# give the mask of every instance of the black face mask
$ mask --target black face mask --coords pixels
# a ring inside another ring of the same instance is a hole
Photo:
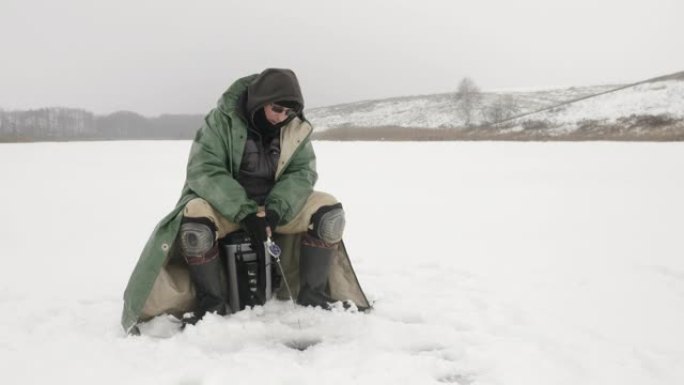
[[[287,124],[294,118],[294,114],[289,116],[284,121],[274,125],[267,120],[263,108],[261,108],[256,111],[254,115],[253,120],[255,127],[262,135],[271,137],[275,136],[279,133],[281,128]]]

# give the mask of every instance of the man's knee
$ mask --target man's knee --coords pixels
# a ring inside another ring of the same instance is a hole
[[[337,204],[320,207],[312,216],[308,233],[312,236],[328,244],[336,244],[342,240],[344,229],[346,223],[345,216],[341,203],[335,203]]]
[[[216,232],[215,227],[211,221],[207,218],[185,218],[180,228],[180,248],[182,253],[186,260],[195,257],[201,257],[207,255],[214,246],[216,239]]]

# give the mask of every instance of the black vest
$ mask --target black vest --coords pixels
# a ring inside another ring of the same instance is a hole
[[[237,180],[244,188],[249,198],[255,201],[260,205],[264,205],[265,200],[275,183],[275,177],[280,155],[280,134],[271,137],[267,137],[260,134],[250,127]]]

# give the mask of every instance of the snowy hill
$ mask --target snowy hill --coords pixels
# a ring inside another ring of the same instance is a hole
[[[164,316],[145,324],[142,337],[125,337],[119,322],[125,284],[153,227],[176,204],[184,178],[190,141],[0,144],[2,270],[0,274],[0,370],[5,384],[298,384],[310,384],[607,385],[671,385],[684,383],[684,245],[681,241],[684,186],[684,143],[512,143],[508,142],[364,143],[315,142],[320,178],[317,189],[335,194],[344,204],[348,219],[345,240],[361,283],[375,307],[369,314],[294,307],[289,303],[277,301],[227,317],[211,316],[180,334]]]
[[[389,126],[427,128],[448,128],[463,127],[464,122],[457,110],[457,101],[454,93],[446,93],[432,95],[412,96],[357,102],[313,109],[307,111],[307,118],[313,122],[317,131],[324,131],[331,128],[344,127],[384,127]],[[482,106],[488,106],[508,97],[513,99],[513,113],[516,115],[534,111],[570,100],[600,93],[620,87],[620,85],[603,85],[597,86],[527,91],[482,92]],[[483,123],[485,114],[476,114],[473,124]]]
[[[502,140],[684,140],[684,71],[675,74],[628,85],[610,85],[524,92],[485,92],[473,112],[471,124],[466,126],[454,93],[360,102],[311,110],[308,116],[317,128],[318,138],[337,140],[381,139],[398,140]]]
[[[635,125],[667,126],[676,125],[684,120],[684,72],[643,82],[562,104],[504,122],[499,126],[511,128],[511,131],[521,131],[527,129],[537,129],[550,130],[556,134],[562,134],[577,131],[588,130],[599,131],[612,128],[616,130],[627,129]]]

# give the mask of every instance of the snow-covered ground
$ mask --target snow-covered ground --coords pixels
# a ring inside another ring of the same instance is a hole
[[[337,194],[349,214],[346,241],[360,281],[376,308],[369,314],[296,308],[285,302],[275,302],[225,318],[211,317],[181,333],[174,333],[162,316],[146,326],[141,337],[125,337],[119,325],[123,289],[145,241],[156,222],[172,208],[180,192],[190,142],[107,142],[81,143],[0,144],[2,266],[0,274],[0,373],[5,384],[441,384],[684,384],[684,246],[681,236],[684,225],[684,144],[442,142],[438,143],[315,143],[321,176],[318,189]]]

